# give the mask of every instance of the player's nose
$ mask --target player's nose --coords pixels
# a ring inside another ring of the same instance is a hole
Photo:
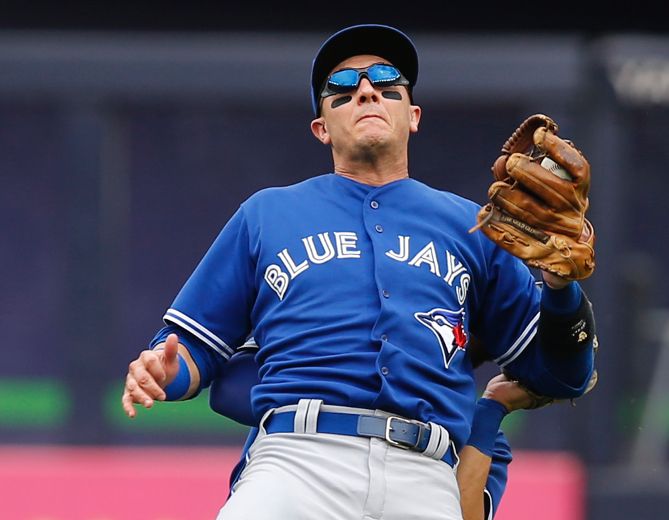
[[[368,78],[364,77],[360,81],[357,91],[359,102],[367,102],[371,101],[378,102],[379,98],[379,94]]]

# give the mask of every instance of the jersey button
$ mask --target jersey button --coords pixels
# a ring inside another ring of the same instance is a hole
[[[384,376],[389,374],[389,370],[388,367],[384,366],[381,368],[381,372]]]
[[[370,203],[371,208],[376,209],[378,209],[379,205],[379,204],[376,200],[372,200]]]
[[[383,227],[381,225],[377,224],[376,226],[375,224],[375,230],[380,233],[383,232]]]
[[[381,340],[384,341],[388,341],[388,336],[386,334],[382,334],[384,335],[381,335]]]
[[[384,289],[382,292],[383,297],[385,298],[389,298],[390,296],[390,294],[388,290]]]

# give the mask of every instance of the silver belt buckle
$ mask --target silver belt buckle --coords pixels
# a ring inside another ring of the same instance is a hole
[[[385,433],[384,437],[387,442],[393,446],[397,447],[401,449],[410,450],[415,450],[420,442],[420,423],[417,421],[406,419],[402,417],[394,416],[390,416],[386,418]],[[412,444],[400,442],[390,438],[390,434],[393,429],[391,425],[391,420],[396,420],[408,424],[413,424],[419,426],[419,431],[416,437],[416,442]]]

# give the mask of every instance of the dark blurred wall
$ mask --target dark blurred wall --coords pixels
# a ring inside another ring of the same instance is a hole
[[[295,2],[279,3],[267,0],[256,0],[252,2],[117,2],[94,8],[87,2],[68,2],[67,6],[51,2],[36,2],[27,7],[25,3],[17,0],[6,0],[3,4],[0,28],[137,31],[330,31],[356,23],[385,23],[401,26],[413,32],[424,31],[442,31],[492,34],[549,32],[553,33],[576,32],[595,34],[632,31],[639,32],[665,32],[666,28],[660,5],[652,2],[623,7],[612,4],[589,14],[583,3],[564,1],[558,5],[537,3],[525,4],[423,1],[411,5],[401,1],[388,0],[381,4],[369,2],[311,5]]]

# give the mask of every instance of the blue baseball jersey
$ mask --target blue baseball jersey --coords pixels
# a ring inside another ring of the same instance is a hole
[[[471,362],[465,352],[471,333],[481,339],[491,359],[520,379],[536,382],[535,389],[563,397],[581,393],[592,369],[586,365],[573,383],[564,381],[535,343],[541,296],[531,272],[523,263],[496,246],[481,233],[469,233],[480,205],[453,194],[437,190],[409,177],[376,188],[330,173],[290,186],[261,190],[243,203],[221,232],[163,317],[166,324],[182,328],[215,353],[219,364],[225,363],[253,332],[258,344],[259,383],[252,389],[251,402],[256,421],[270,408],[297,403],[300,398],[318,398],[328,404],[377,409],[423,421],[433,421],[447,428],[458,449],[466,442],[477,397]]]

